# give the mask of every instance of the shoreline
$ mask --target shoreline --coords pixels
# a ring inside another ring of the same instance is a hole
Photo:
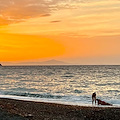
[[[85,106],[69,105],[54,103],[43,102],[39,102],[23,100],[19,100],[7,98],[0,98],[0,109],[4,110],[13,115],[18,115],[24,118],[24,119],[33,120],[69,120],[105,120],[119,120],[120,116],[120,108],[118,107],[112,106],[114,107],[107,107],[101,106],[103,107],[91,106]]]
[[[43,99],[39,99],[31,97],[18,96],[8,95],[0,95],[0,98],[10,99],[19,100],[25,101],[36,102],[40,102],[51,103],[55,104],[53,103],[57,104],[68,105],[78,106],[93,107],[113,107],[120,108],[120,104],[113,104],[113,106],[101,105],[99,105],[95,104],[97,105],[93,104],[93,106],[91,102],[91,104],[89,103],[81,103],[83,102],[79,103],[72,102],[58,101]]]

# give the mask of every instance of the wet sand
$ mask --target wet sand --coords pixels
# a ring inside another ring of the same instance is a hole
[[[8,117],[9,118],[9,115],[13,117],[17,117],[16,116],[19,118],[11,119],[3,119],[4,120],[120,120],[120,108],[110,107],[90,107],[80,106],[70,105],[66,105],[51,103],[38,102],[18,100],[2,98],[0,98],[0,111],[3,112],[4,112],[4,114],[0,114],[0,118]]]

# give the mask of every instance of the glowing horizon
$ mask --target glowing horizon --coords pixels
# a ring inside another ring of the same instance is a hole
[[[94,0],[78,0],[74,1],[70,0],[43,0],[39,1],[35,0],[27,1],[29,0],[6,0],[4,1],[0,0],[1,5],[0,8],[0,44],[0,63],[4,63],[6,64],[10,62],[28,61],[40,61],[50,59],[56,59],[66,61],[77,64],[120,64],[120,30],[120,0],[100,0],[102,1]]]

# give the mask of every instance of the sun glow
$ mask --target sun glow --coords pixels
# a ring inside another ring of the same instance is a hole
[[[58,56],[64,53],[64,46],[56,41],[55,41],[51,39],[39,36],[27,35],[4,34],[2,35],[0,35],[0,43],[1,41],[0,48],[0,60],[3,61],[14,61],[21,60],[34,59],[38,59],[48,57],[53,57]]]
[[[9,0],[0,0],[1,5],[0,12],[0,61],[9,61],[40,60],[46,58],[53,59],[55,58],[61,60],[76,61],[81,64],[88,64],[90,62],[82,63],[81,58],[85,61],[91,61],[96,60],[96,62],[100,60],[101,61],[108,61],[107,64],[120,63],[120,50],[119,46],[120,42],[120,1],[118,0],[87,0],[56,0],[55,1],[51,0],[29,0],[31,1],[25,0]]]

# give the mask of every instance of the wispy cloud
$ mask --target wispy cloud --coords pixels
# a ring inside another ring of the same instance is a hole
[[[6,1],[0,0],[0,17],[1,25],[13,23],[22,21],[29,18],[40,17],[50,16],[50,9],[49,5],[46,1],[42,0],[38,1],[39,0],[4,0]]]
[[[73,3],[79,2],[77,3],[82,2],[86,0],[77,0],[73,2],[72,0],[0,0],[0,19],[1,25],[4,25],[13,23],[20,22],[27,19],[32,18],[39,17],[43,17],[50,16],[51,14],[51,12],[55,11],[53,10],[63,9],[76,8],[76,4]]]
[[[67,35],[70,35],[67,33],[77,33],[69,36],[79,36],[83,35],[92,36],[106,35],[111,34],[116,35],[120,34],[119,30],[120,20],[120,15],[119,17],[120,11],[120,1],[118,0],[73,0],[22,0],[0,0],[0,25],[11,24],[13,24],[6,27],[0,29],[0,31],[5,31],[5,29],[8,33],[31,34],[53,34],[59,34],[63,33]],[[73,8],[72,10],[70,9]],[[20,22],[22,23],[17,23]],[[113,31],[115,32],[110,32]]]
[[[51,23],[57,23],[62,21],[59,20],[55,20],[53,21],[49,22]]]

